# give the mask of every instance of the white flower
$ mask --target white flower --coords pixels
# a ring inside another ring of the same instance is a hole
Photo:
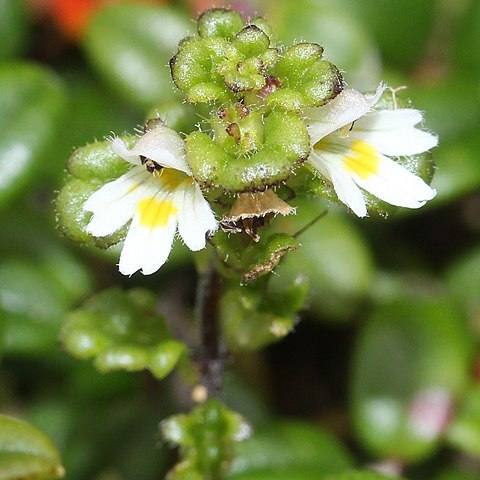
[[[380,85],[374,95],[364,95],[352,89],[346,89],[325,106],[309,110],[307,123],[312,147],[308,160],[311,166],[332,183],[340,201],[346,204],[359,217],[367,216],[367,209],[362,189],[393,205],[411,208],[419,208],[436,195],[435,191],[419,177],[413,174],[389,157],[408,156],[423,153],[437,145],[438,141],[437,137],[414,126],[422,122],[422,114],[418,110],[401,108],[392,110],[380,110],[376,111],[372,109],[386,88]]]
[[[114,153],[135,166],[125,174],[100,188],[84,203],[84,210],[94,213],[86,229],[93,236],[101,237],[111,234],[132,219],[120,256],[119,269],[122,274],[130,275],[141,269],[144,275],[155,273],[166,261],[172,246],[177,226],[180,235],[188,247],[194,251],[204,248],[206,243],[206,233],[216,231],[217,223],[213,213],[198,185],[194,180],[187,162],[182,139],[172,130],[164,126],[159,126],[144,134],[130,150],[121,139],[117,138],[111,143],[111,148]]]

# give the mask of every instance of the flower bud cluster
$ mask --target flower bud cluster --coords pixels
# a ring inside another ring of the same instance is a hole
[[[208,122],[211,135],[200,131],[191,133],[186,140],[187,155],[195,178],[203,188],[219,187],[230,192],[261,191],[288,179],[295,167],[305,161],[310,151],[310,143],[306,125],[301,116],[302,108],[323,106],[343,90],[343,79],[335,65],[323,59],[323,47],[312,43],[301,43],[286,49],[276,43],[266,22],[261,19],[255,19],[246,24],[237,12],[221,9],[213,9],[205,12],[198,20],[197,35],[188,37],[181,42],[177,53],[170,61],[172,77],[176,85],[185,95],[187,101],[194,104],[205,103],[214,105],[214,112]]]

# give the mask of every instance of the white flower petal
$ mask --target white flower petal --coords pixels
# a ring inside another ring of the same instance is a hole
[[[217,228],[217,222],[208,203],[204,198],[198,184],[191,182],[184,182],[179,188],[177,192],[177,202],[180,206],[178,227],[180,235],[190,250],[197,251],[205,247],[207,232],[214,232]]]
[[[102,237],[113,233],[126,223],[132,216],[139,199],[146,194],[146,189],[148,192],[149,176],[143,167],[136,167],[131,170],[117,179],[105,185],[91,195],[85,203],[83,207],[85,211],[93,212],[93,216],[86,228],[87,232],[98,237]]]
[[[143,198],[137,206],[135,215],[124,243],[120,258],[119,269],[122,274],[130,275],[141,269],[143,274],[148,275],[157,271],[166,261],[171,250],[177,225],[178,208],[170,191],[161,190],[155,196]]]
[[[364,95],[357,91],[352,89],[348,89],[344,90],[331,101],[324,106],[316,108],[308,109],[305,112],[307,117],[308,129],[312,145],[316,144],[321,139],[339,129],[355,121],[368,112],[371,108],[378,100],[386,87],[380,85],[377,89],[376,93],[372,95]]]
[[[324,176],[331,181],[339,200],[349,207],[357,216],[362,217],[367,216],[367,209],[363,194],[353,180],[350,174],[342,168],[342,160],[343,156],[341,154],[324,151],[312,153],[309,159],[310,164]]]
[[[394,156],[413,155],[425,152],[436,146],[438,142],[437,137],[428,132],[413,127],[423,119],[419,111],[411,109],[400,109],[398,110],[384,110],[367,114],[356,122],[355,126],[348,135],[351,140],[361,140],[372,145],[379,151],[386,155]]]
[[[117,137],[111,142],[110,146],[111,150],[117,155],[129,163],[136,165],[141,165],[141,161],[138,155],[132,154],[126,145],[124,141]]]
[[[419,110],[406,108],[390,110],[388,109],[373,111],[359,118],[355,125],[355,130],[372,130],[376,131],[381,130],[390,130],[399,128],[412,127],[422,122],[423,118],[422,114]]]
[[[436,191],[432,188],[419,177],[413,174],[399,164],[385,156],[378,154],[379,161],[376,172],[368,175],[359,175],[353,171],[352,177],[359,186],[384,201],[393,205],[410,208],[418,208],[422,206],[429,200],[435,197]]]
[[[156,162],[162,166],[179,170],[184,172],[191,176],[191,171],[186,158],[183,140],[176,132],[165,126],[159,126],[144,134],[138,141],[131,150],[131,154],[148,158]]]

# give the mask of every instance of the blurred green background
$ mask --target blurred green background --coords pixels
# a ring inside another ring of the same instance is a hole
[[[480,248],[480,2],[473,0],[237,0],[228,3],[248,17],[264,14],[284,43],[306,40],[324,45],[327,57],[341,69],[350,87],[371,91],[382,80],[392,87],[409,86],[402,94],[425,113],[425,128],[439,134],[439,146],[435,149],[437,197],[418,212],[400,212],[390,218],[356,219],[342,208],[336,208],[301,237],[302,249],[288,256],[278,269],[279,281],[297,273],[306,274],[310,287],[307,306],[291,336],[258,352],[238,351],[230,361],[225,393],[227,404],[250,420],[257,430],[253,439],[241,445],[229,479],[322,479],[353,466],[373,465],[415,479],[456,480],[480,478]],[[87,362],[74,361],[58,346],[58,334],[65,315],[94,293],[109,287],[147,287],[158,297],[159,310],[168,314],[176,330],[189,337],[196,278],[189,254],[179,245],[167,265],[153,277],[122,278],[115,267],[118,251],[103,252],[74,244],[60,235],[55,224],[54,198],[64,179],[66,162],[74,148],[115,133],[133,132],[152,110],[174,115],[171,105],[178,100],[167,65],[180,39],[193,30],[196,14],[212,5],[210,1],[0,0],[0,412],[26,419],[48,435],[60,450],[69,480],[160,480],[175,459],[175,452],[161,443],[157,424],[163,417],[189,408],[188,392],[175,374],[159,384],[150,374],[100,374]],[[326,203],[311,198],[292,221],[301,229]]]

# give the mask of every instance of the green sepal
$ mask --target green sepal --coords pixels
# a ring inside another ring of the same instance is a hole
[[[276,233],[269,236],[262,236],[258,242],[253,241],[249,236],[237,234],[232,236],[223,232],[218,232],[212,240],[212,243],[216,250],[219,261],[219,266],[225,276],[242,283],[249,283],[273,271],[280,261],[286,254],[295,250],[299,247],[295,239],[288,235],[283,233]]]
[[[217,399],[210,399],[198,406],[191,413],[176,415],[168,418],[161,423],[161,431],[164,438],[170,443],[180,447],[180,461],[169,474],[168,479],[173,480],[210,479],[223,478],[233,458],[233,448],[235,443],[246,439],[250,434],[250,428],[240,415],[228,409]]]
[[[59,453],[50,440],[39,430],[26,422],[4,415],[0,415],[0,479],[5,480],[24,480],[28,479],[47,480],[63,477],[65,472],[62,466]]]
[[[98,141],[93,143],[77,148],[68,159],[67,166],[68,170],[74,177],[84,180],[96,179],[102,182],[107,182],[115,179],[126,172],[131,168],[130,164],[112,152],[109,141]],[[123,136],[122,139],[128,147],[132,146],[138,138],[134,136]]]
[[[245,270],[242,276],[242,282],[251,282],[273,271],[280,261],[286,254],[295,250],[299,247],[295,239],[288,235],[283,233],[278,233],[268,237],[262,237],[258,243],[252,243],[245,250],[241,256],[241,263],[246,266]]]
[[[220,313],[225,340],[231,350],[235,351],[244,350],[254,350],[279,340],[290,333],[297,320],[297,312],[303,307],[308,291],[308,283],[305,277],[300,275],[285,285],[280,287],[274,282],[269,282],[267,278],[245,286],[233,284],[228,288],[222,297],[220,304]]]
[[[290,110],[298,110],[304,107],[317,107],[323,105],[334,98],[342,91],[344,82],[342,76],[336,66],[326,60],[322,60],[323,48],[319,45],[311,43],[299,43],[289,48],[281,57],[273,69],[273,75],[279,79],[282,87],[270,94],[267,98],[268,104]]]
[[[57,225],[62,233],[72,240],[82,244],[93,245],[104,250],[121,241],[126,237],[127,227],[123,227],[110,235],[102,237],[94,237],[85,230],[91,218],[91,213],[84,210],[83,206],[90,196],[104,184],[96,179],[84,180],[70,177],[70,178],[60,191],[56,199],[56,215]]]
[[[263,125],[260,121],[255,128],[250,122],[243,132],[241,122],[235,123],[238,128],[238,136],[224,141],[224,146],[220,145],[204,132],[194,132],[186,137],[186,148],[188,160],[195,179],[205,188],[209,188],[221,186],[224,190],[232,192],[263,191],[268,187],[287,180],[296,166],[307,157],[310,149],[308,132],[304,123],[295,113],[279,110],[275,110],[263,116]],[[258,139],[262,139],[262,143],[258,145]],[[225,126],[231,125],[226,121]]]
[[[104,184],[117,178],[128,171],[130,165],[111,151],[108,141],[100,141],[79,148],[73,152],[68,161],[67,166],[70,174],[65,184],[60,191],[56,200],[56,216],[58,227],[68,237],[77,242],[105,249],[123,240],[126,235],[127,228],[123,227],[112,234],[104,237],[94,237],[85,230],[91,218],[91,213],[84,210],[83,205],[94,192],[101,188]],[[133,136],[121,137],[128,147],[132,146],[137,138]]]
[[[126,292],[113,288],[102,292],[91,298],[78,310],[72,312],[68,315],[60,336],[63,347],[73,356],[80,359],[94,358],[94,366],[101,372],[109,372],[118,370],[135,371],[147,369],[157,378],[164,378],[175,367],[186,351],[186,345],[171,338],[164,319],[155,313],[156,301],[155,296],[146,290],[136,289]]]

